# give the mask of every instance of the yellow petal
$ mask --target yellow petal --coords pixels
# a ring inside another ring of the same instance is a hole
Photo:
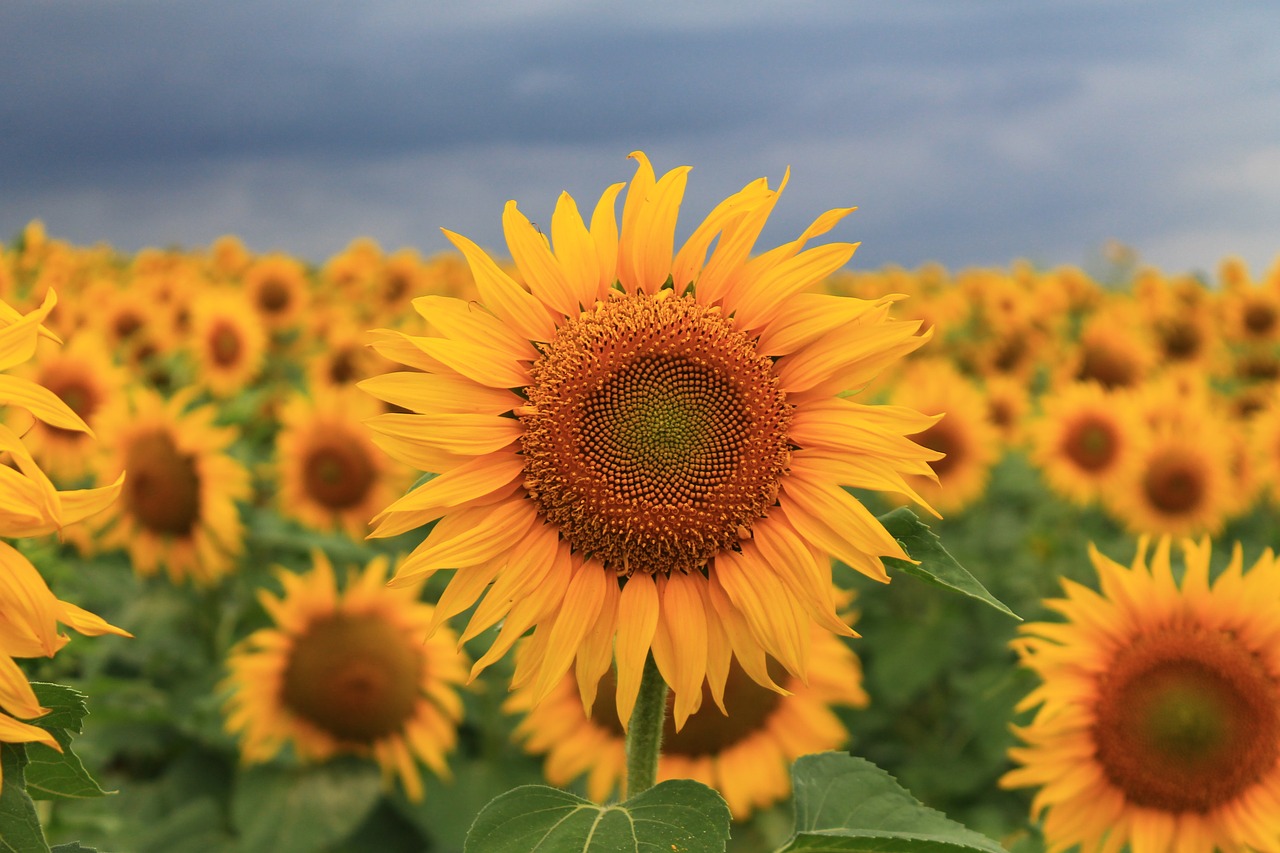
[[[529,341],[549,342],[555,334],[555,327],[551,313],[540,301],[499,268],[497,264],[473,242],[459,234],[444,229],[444,234],[466,256],[483,304],[496,315]]]
[[[497,415],[508,412],[521,403],[520,398],[508,390],[483,386],[463,376],[447,373],[437,374],[404,371],[383,374],[357,382],[359,388],[381,400],[418,413],[457,414],[465,413]]]
[[[616,198],[626,184],[619,183],[609,186],[602,195],[593,213],[590,229],[598,263],[598,278],[597,297],[602,298],[617,280],[617,268],[619,235],[616,214]]]
[[[584,307],[593,305],[600,295],[599,272],[600,268],[596,245],[572,197],[566,192],[561,192],[552,216],[551,235],[555,256],[564,275],[569,293],[569,298],[564,313],[569,317],[574,317]]]
[[[628,726],[638,693],[643,672],[659,617],[659,602],[656,588],[652,575],[636,572],[627,580],[620,593],[616,644],[617,694],[617,706],[620,721],[625,730]]]
[[[707,652],[707,627],[702,595],[694,585],[700,581],[706,583],[701,575],[688,575],[676,572],[671,574],[663,592],[662,617],[676,654],[673,690],[675,694],[673,712],[676,731],[680,730],[690,714],[700,705],[702,698],[702,683],[706,675]]]
[[[430,325],[447,338],[471,343],[498,350],[511,360],[534,360],[537,356],[537,352],[529,341],[519,335],[499,319],[474,302],[440,295],[430,295],[415,298],[412,302],[414,308]]]
[[[585,714],[590,716],[601,677],[609,670],[612,662],[620,588],[616,578],[608,577],[605,586],[605,596],[595,622],[582,642],[576,658],[575,673]]]
[[[42,421],[52,426],[68,430],[93,434],[82,419],[53,392],[29,380],[14,376],[0,374],[0,405],[12,405],[26,410]]]
[[[502,221],[505,236],[512,259],[524,280],[530,287],[533,294],[549,308],[560,315],[569,317],[576,316],[579,309],[577,297],[557,258],[552,253],[546,239],[518,209],[515,201],[508,201],[504,208]]]
[[[411,414],[389,413],[368,418],[365,423],[376,433],[416,442],[458,455],[476,456],[500,450],[518,439],[523,433],[523,425],[517,419],[470,414]]]
[[[534,691],[534,703],[541,702],[556,683],[564,676],[586,635],[593,625],[604,601],[606,584],[615,582],[612,575],[593,563],[584,563],[571,580],[547,642]]]
[[[425,353],[449,369],[486,387],[502,389],[522,388],[531,383],[527,366],[481,344],[445,338],[422,338],[416,343]]]
[[[833,243],[808,250],[784,261],[764,272],[754,281],[743,286],[732,308],[736,324],[745,332],[751,332],[768,322],[778,307],[804,289],[822,281],[848,262],[857,248],[857,244]]]
[[[416,581],[422,575],[444,568],[462,568],[482,563],[510,548],[522,538],[537,517],[530,501],[517,499],[497,506],[460,510],[441,519],[420,545],[402,562],[389,586],[403,586]]]

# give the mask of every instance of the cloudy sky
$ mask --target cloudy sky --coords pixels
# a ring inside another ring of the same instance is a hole
[[[0,235],[7,239],[38,216],[55,235],[83,244],[105,240],[128,252],[149,245],[204,246],[223,233],[238,233],[256,251],[280,249],[321,261],[360,235],[430,253],[447,247],[439,228],[455,229],[490,247],[501,247],[501,205],[513,197],[535,222],[546,223],[561,189],[589,208],[606,185],[632,176],[628,151],[645,149],[660,172],[682,163],[694,166],[684,207],[683,234],[720,198],[759,176],[793,176],[764,239],[787,240],[823,209],[859,205],[834,236],[862,243],[854,267],[941,261],[949,266],[1002,265],[1022,256],[1043,264],[1092,263],[1110,238],[1128,243],[1148,262],[1173,272],[1215,269],[1223,255],[1240,254],[1260,273],[1280,251],[1280,3],[985,0],[887,3],[852,0],[649,0],[645,4],[567,0],[436,3],[426,0],[183,2],[179,0],[3,0],[0,16]]]

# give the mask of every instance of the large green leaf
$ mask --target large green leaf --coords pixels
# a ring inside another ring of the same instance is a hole
[[[293,853],[323,850],[339,843],[357,829],[376,804],[381,794],[381,779],[377,767],[372,762],[345,758],[301,768],[266,765],[248,768],[238,775],[232,801],[232,820],[240,835],[240,849],[246,852],[287,850]]]
[[[778,853],[809,851],[819,853],[975,853],[1006,853],[998,843],[921,804],[884,771],[866,760],[844,753],[831,752],[800,757],[792,768],[796,817],[796,834]]]
[[[716,791],[692,780],[671,780],[660,784],[623,803],[604,807],[564,791],[540,785],[520,786],[496,798],[479,813],[467,837],[465,853],[525,853],[535,849],[542,853],[618,853],[624,851],[711,853],[724,850],[729,834],[730,813],[724,801]]]
[[[62,685],[36,682],[31,685],[40,704],[49,709],[48,713],[30,722],[49,731],[61,747],[59,751],[43,744],[33,743],[26,747],[28,763],[25,769],[27,793],[34,799],[42,799],[99,797],[107,795],[85,768],[71,747],[71,734],[82,732],[82,721],[88,713],[84,694],[72,688]]]
[[[0,853],[46,853],[49,849],[40,826],[34,803],[25,790],[24,770],[27,762],[23,745],[19,744],[0,743],[0,772],[2,779],[0,790]]]
[[[879,517],[880,522],[918,564],[887,557],[882,559],[887,568],[902,571],[932,584],[953,590],[982,602],[1016,619],[1021,618],[995,597],[946,550],[938,536],[908,508],[901,507]]]

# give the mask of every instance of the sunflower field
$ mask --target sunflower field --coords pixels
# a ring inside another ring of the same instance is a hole
[[[1280,402],[1280,263],[1255,271],[1228,255],[1210,278],[1164,273],[1117,248],[1098,267],[856,270],[855,244],[818,241],[848,210],[827,211],[791,244],[754,245],[780,190],[757,180],[706,214],[682,245],[673,238],[687,169],[657,175],[639,153],[633,180],[607,188],[589,217],[562,195],[545,237],[512,202],[501,214],[508,247],[494,254],[449,231],[455,251],[427,256],[361,239],[319,264],[223,238],[206,248],[121,252],[58,241],[34,221],[0,253],[0,475],[0,851],[152,851],[891,850],[917,853],[1280,850]]]

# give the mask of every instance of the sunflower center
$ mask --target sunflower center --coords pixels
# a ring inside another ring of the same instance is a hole
[[[237,329],[227,322],[219,322],[210,333],[209,342],[210,352],[215,363],[220,367],[230,367],[238,363],[242,349],[242,343],[240,335]]]
[[[1259,302],[1253,302],[1247,306],[1244,312],[1244,326],[1253,336],[1265,336],[1273,330],[1277,323],[1277,313],[1271,305]]]
[[[1160,512],[1172,515],[1185,513],[1199,506],[1204,497],[1204,484],[1202,475],[1198,467],[1189,461],[1175,456],[1162,455],[1153,459],[1142,480],[1143,491],[1151,506]]]
[[[1169,321],[1161,325],[1158,331],[1161,347],[1166,357],[1172,360],[1184,360],[1192,358],[1201,350],[1203,341],[1199,330],[1193,323],[1180,319]]]
[[[1108,424],[1099,420],[1086,418],[1077,422],[1068,430],[1063,442],[1063,449],[1067,456],[1080,468],[1090,472],[1096,472],[1106,468],[1114,458],[1116,451],[1116,436]]]
[[[283,675],[282,702],[295,713],[342,741],[368,744],[399,731],[414,714],[422,678],[423,658],[418,645],[393,625],[375,615],[340,613],[314,620],[296,640]]]
[[[1172,812],[1205,812],[1229,802],[1273,768],[1280,754],[1280,687],[1253,653],[1232,632],[1177,626],[1144,635],[1121,649],[1101,686],[1093,734],[1099,761],[1109,779],[1135,804]]]
[[[1105,388],[1126,387],[1135,384],[1138,378],[1138,367],[1133,361],[1114,349],[1095,343],[1085,348],[1080,366],[1076,378],[1081,381],[1096,381]]]
[[[353,438],[335,432],[327,442],[313,448],[306,456],[303,475],[306,490],[309,496],[321,504],[333,510],[341,510],[360,504],[365,498],[375,479],[376,473],[369,455],[356,445]]]
[[[185,536],[191,533],[200,515],[200,478],[193,455],[180,452],[169,432],[159,430],[135,436],[124,451],[126,476],[123,491],[125,503],[133,517],[145,528],[160,535]]]
[[[289,304],[291,296],[290,288],[286,284],[275,278],[269,278],[262,283],[258,291],[258,304],[262,309],[271,314],[281,313]]]
[[[707,683],[703,684],[703,701],[699,709],[688,717],[683,728],[677,733],[674,727],[674,693],[668,694],[662,746],[663,753],[694,757],[717,755],[760,732],[783,699],[782,695],[758,684],[733,660],[725,683],[724,702],[729,716],[724,715],[715,703]],[[616,709],[616,682],[613,670],[609,670],[601,680],[590,718],[596,725],[620,737],[624,734]],[[769,658],[768,672],[776,683],[785,685],[787,674],[781,665]]]
[[[719,551],[732,546],[773,503],[790,457],[787,433],[791,413],[769,359],[756,354],[753,341],[733,328],[732,320],[690,298],[637,296],[620,297],[599,305],[564,325],[530,368],[533,384],[524,389],[529,403],[519,416],[524,423],[525,487],[545,517],[571,545],[621,573],[687,571],[699,568]]]
[[[945,417],[912,438],[916,443],[935,451],[946,454],[940,459],[933,460],[928,463],[938,477],[945,477],[956,468],[963,456],[965,447],[963,440],[957,433],[952,424]]]
[[[44,375],[40,379],[39,383],[59,397],[74,413],[87,421],[100,406],[101,401],[96,389],[82,375],[72,375],[69,371],[57,370]],[[46,429],[55,434],[70,439],[79,440],[88,436],[84,433],[52,426],[45,424]]]

